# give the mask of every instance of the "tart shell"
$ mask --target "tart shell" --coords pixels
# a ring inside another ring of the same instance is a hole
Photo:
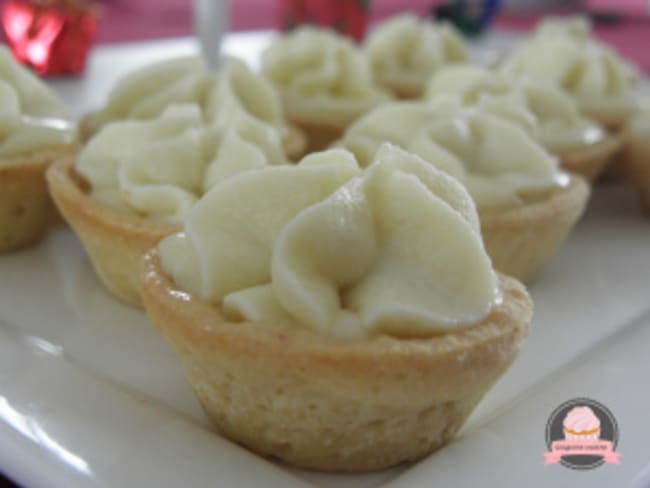
[[[145,254],[142,268],[144,305],[150,320],[180,357],[187,376],[208,417],[222,434],[254,451],[298,466],[329,471],[369,471],[424,457],[450,441],[486,392],[508,368],[517,355],[528,330],[532,314],[532,303],[523,285],[513,278],[499,276],[503,299],[482,322],[452,332],[432,337],[403,339],[382,335],[358,341],[345,341],[321,335],[308,329],[265,322],[228,322],[217,306],[178,290],[161,269],[156,248]]]
[[[64,158],[51,165],[46,174],[48,186],[53,199],[61,213],[80,239],[100,280],[111,293],[122,302],[133,305],[142,306],[139,281],[139,265],[143,254],[165,236],[180,230],[180,226],[164,223],[151,221],[137,215],[120,211],[107,206],[93,199],[89,194],[89,187],[74,171],[74,158]]]
[[[479,208],[479,216],[484,243],[495,269],[528,283],[534,279],[546,261],[554,255],[585,210],[590,193],[590,187],[581,176],[571,175],[568,185],[548,192],[522,205],[503,208]]]
[[[48,193],[47,185],[45,179],[45,173],[48,167],[60,154],[44,153],[0,166],[0,253],[15,251],[39,241],[51,225],[57,221],[57,213]]]
[[[605,169],[614,157],[623,147],[623,137],[618,133],[608,133],[603,140],[591,145],[569,150],[560,151],[556,152],[560,159],[563,169],[578,174],[586,179],[590,182],[594,181]]]
[[[650,141],[642,138],[630,135],[624,150],[621,156],[621,161],[628,174],[637,188],[642,206],[646,214],[650,216]]]

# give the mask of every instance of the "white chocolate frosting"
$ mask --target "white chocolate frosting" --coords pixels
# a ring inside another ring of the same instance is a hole
[[[281,100],[268,80],[253,72],[245,62],[235,58],[228,58],[222,66],[216,82],[211,85],[206,96],[204,109],[206,121],[210,124],[221,129],[233,127],[244,134],[263,150],[269,160],[277,162],[286,159],[282,145],[282,139],[288,130],[284,118]]]
[[[515,122],[537,139],[547,148],[553,152],[582,147],[601,141],[605,136],[605,131],[596,123],[583,116],[576,102],[558,86],[548,81],[536,80],[526,77],[508,77],[482,67],[471,65],[459,65],[445,68],[436,74],[430,81],[427,88],[427,97],[431,99],[452,94],[459,96],[466,106],[476,105],[486,111]]]
[[[528,194],[553,188],[564,183],[566,176],[559,171],[557,159],[544,150],[524,129],[507,119],[490,113],[479,107],[464,108],[458,97],[448,96],[429,103],[399,102],[383,106],[368,114],[349,128],[341,144],[352,149],[359,156],[362,164],[366,165],[382,141],[389,141],[417,154],[434,166],[450,174],[464,183],[479,208],[498,205],[515,205],[523,202]]]
[[[64,106],[55,95],[41,80],[15,61],[10,51],[4,46],[0,46],[0,165],[12,163],[18,158],[42,151],[67,149],[75,142],[73,128],[67,119],[67,112]]]
[[[167,107],[172,104],[194,103],[199,106],[205,97],[209,85],[214,82],[214,78],[205,72],[200,58],[196,56],[186,56],[162,61],[148,65],[133,71],[119,80],[109,93],[107,102],[101,113],[105,121],[125,119],[133,119],[144,120],[159,117]]]
[[[278,38],[262,53],[262,70],[281,95],[285,110],[289,118],[302,121],[316,122],[337,127],[346,125],[359,116],[387,99],[387,94],[378,89],[373,84],[369,66],[359,49],[348,39],[331,31],[309,26],[303,26],[288,34]]]
[[[635,80],[634,70],[609,47],[586,35],[581,24],[563,24],[555,22],[540,27],[535,35],[518,47],[501,68],[504,73],[513,74],[525,74],[534,79],[545,79],[555,83],[574,97],[583,111],[598,120],[609,121],[616,120],[623,121],[634,111],[635,101],[633,91]]]
[[[343,338],[356,338],[381,333],[402,337],[440,334],[481,321],[499,298],[497,279],[482,243],[476,210],[466,190],[456,181],[415,156],[387,143],[378,150],[375,162],[362,172],[349,152],[336,149],[311,155],[294,167],[272,167],[239,175],[210,190],[187,216],[184,232],[165,238],[158,247],[163,268],[181,289],[219,305],[229,319],[263,321],[310,328],[320,333]]]
[[[414,93],[421,92],[429,78],[443,66],[466,61],[468,56],[464,43],[454,28],[447,24],[435,24],[411,14],[403,14],[394,17],[378,25],[370,34],[364,42],[364,51],[369,61],[375,80],[381,85],[399,92]]]
[[[216,75],[206,72],[199,56],[188,56],[159,62],[139,69],[122,78],[110,92],[106,106],[97,114],[100,126],[113,120],[149,120],[160,116],[169,106],[179,104],[193,104],[200,107],[203,120],[219,129],[235,128],[244,133],[259,146],[271,160],[279,161],[285,159],[281,141],[287,131],[280,99],[268,81],[255,73],[241,59],[227,58]]]
[[[203,122],[201,111],[197,105],[184,105],[172,105],[159,117],[149,120],[128,120],[109,123],[89,141],[80,153],[76,165],[76,171],[90,183],[92,197],[105,204],[118,209],[132,212],[151,219],[172,222],[180,222],[184,215],[206,190],[241,172],[257,169],[275,161],[270,161],[263,149],[247,136],[256,126],[247,126],[247,120],[242,120],[236,125],[227,129],[219,129]]]

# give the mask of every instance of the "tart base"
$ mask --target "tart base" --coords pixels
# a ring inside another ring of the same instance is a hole
[[[462,328],[455,332],[427,338],[400,339],[382,335],[358,341],[345,341],[320,335],[308,329],[265,322],[228,322],[216,306],[177,290],[161,269],[155,247],[144,258],[142,291],[146,310],[152,323],[179,355],[187,376],[207,415],[222,434],[256,452],[297,466],[328,471],[371,471],[422,458],[450,441],[486,392],[507,369],[515,358],[527,333],[532,313],[532,303],[522,284],[512,278],[499,276],[504,299],[481,323]]]
[[[615,155],[620,151],[623,146],[623,137],[619,134],[610,133],[601,141],[591,145],[569,150],[559,151],[556,153],[560,158],[563,169],[579,175],[591,182],[595,180],[605,169]]]
[[[626,146],[621,156],[621,161],[626,171],[637,188],[642,207],[647,215],[650,216],[650,141],[630,137]]]
[[[74,172],[74,158],[64,158],[51,165],[46,174],[50,192],[60,212],[81,240],[100,280],[113,296],[125,303],[142,307],[140,295],[139,266],[144,253],[166,235],[180,230],[179,226],[152,221],[108,207],[90,197],[87,184]]]
[[[0,253],[4,253],[14,251],[35,243],[41,239],[49,227],[57,221],[57,213],[48,192],[47,185],[45,181],[45,171],[58,154],[43,153],[23,160],[18,160],[14,163],[0,166]]]
[[[517,278],[529,284],[537,275],[545,262],[555,253],[584,212],[590,192],[590,187],[581,176],[571,175],[569,184],[565,187],[553,190],[523,205],[505,208],[492,208],[478,209],[485,246],[496,270]]]

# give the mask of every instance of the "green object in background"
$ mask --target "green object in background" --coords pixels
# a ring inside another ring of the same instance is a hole
[[[475,37],[485,31],[499,10],[501,5],[501,0],[451,0],[434,8],[434,15],[437,19],[450,21],[462,32],[469,37]]]

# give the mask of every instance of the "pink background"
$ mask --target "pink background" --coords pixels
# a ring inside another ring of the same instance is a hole
[[[97,43],[108,43],[172,37],[189,36],[192,31],[191,0],[97,0],[102,10]],[[650,18],[647,14],[647,0],[587,0],[587,4],[601,9],[610,10],[613,5],[631,15],[614,24],[598,25],[595,30],[597,35],[614,46],[619,52],[639,65],[644,70],[650,74]],[[278,16],[276,12],[274,0],[232,0],[231,24],[233,30],[271,29],[278,25]],[[427,14],[436,0],[372,0],[373,10],[370,22],[375,22],[402,10],[409,10],[422,14]],[[517,30],[526,30],[532,28],[542,15],[537,12],[505,12],[495,20],[498,27]]]

